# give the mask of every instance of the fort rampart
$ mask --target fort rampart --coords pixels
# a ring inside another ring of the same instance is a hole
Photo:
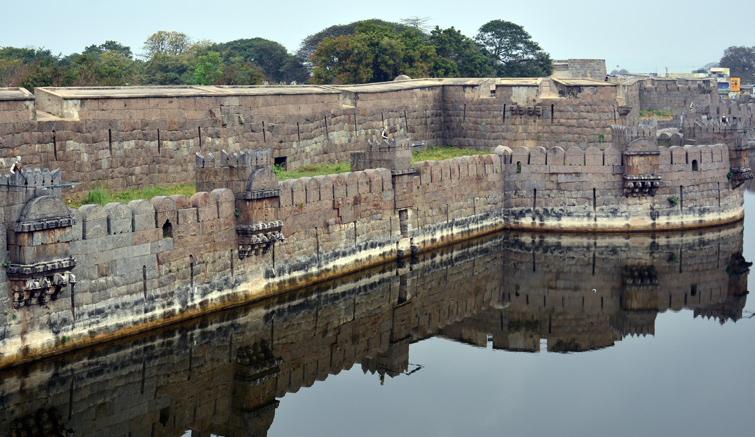
[[[45,109],[62,112],[63,120],[11,122],[6,127],[40,126],[77,128],[63,135],[53,129],[52,145],[36,142],[49,133],[23,131],[4,135],[20,148],[4,148],[9,157],[20,152],[25,160],[60,160],[62,168],[52,172],[30,168],[0,177],[0,202],[7,252],[2,252],[3,333],[0,339],[0,365],[13,364],[89,345],[275,294],[467,238],[506,228],[593,231],[663,230],[716,225],[736,221],[743,216],[742,182],[752,177],[745,146],[731,145],[659,147],[656,128],[641,125],[613,126],[629,113],[608,103],[613,85],[582,83],[576,85],[540,80],[517,87],[483,80],[439,83],[434,81],[386,84],[372,94],[367,86],[340,90],[284,89],[274,96],[253,89],[251,96],[195,96],[196,90],[185,91],[192,97],[171,96],[88,99],[86,90],[71,90],[73,98],[50,99]],[[90,205],[70,210],[60,198],[66,179],[95,182],[98,173],[116,186],[158,183],[166,177],[175,182],[195,181],[198,192],[192,196],[158,197],[124,204]],[[472,142],[492,149],[504,126],[523,135],[513,142],[521,147],[497,146],[492,154],[410,165],[412,141],[406,139],[376,140],[385,128],[391,136],[416,135],[429,144]],[[351,159],[355,172],[278,182],[271,166],[285,156],[287,165],[297,166],[308,160]],[[573,101],[572,131],[541,127],[569,113],[567,102]],[[308,137],[294,143],[294,120],[312,117]],[[111,127],[113,112],[129,115],[117,126],[136,128],[122,137]],[[156,123],[140,119],[153,101],[161,101]],[[277,101],[290,115],[259,119]],[[497,100],[501,124],[473,117],[488,116]],[[590,112],[590,101],[597,116],[581,124],[579,114]],[[309,113],[311,106],[322,108],[323,122]],[[12,102],[30,109],[27,94]],[[261,144],[271,147],[241,150],[246,143]],[[218,112],[196,105],[213,100]],[[538,131],[547,148],[530,139]],[[552,96],[552,110],[542,103]],[[75,141],[88,135],[93,143]]]
[[[415,144],[473,147],[492,151],[497,145],[535,147],[604,147],[611,142],[611,124],[630,124],[642,108],[687,105],[707,106],[713,103],[715,83],[699,80],[658,84],[658,80],[617,83],[575,78],[549,79],[424,79],[378,84],[346,86],[235,87],[213,86],[94,88],[37,88],[34,95],[23,89],[0,89],[0,158],[22,156],[26,167],[61,168],[69,181],[80,183],[66,192],[85,192],[96,184],[105,184],[114,189],[159,184],[194,183],[194,153],[271,149],[275,162],[293,170],[311,163],[348,161],[351,152],[362,150],[365,140],[386,131],[395,137],[410,137]]]

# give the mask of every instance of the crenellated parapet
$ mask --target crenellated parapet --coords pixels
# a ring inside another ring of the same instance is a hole
[[[654,120],[631,121],[626,124],[628,125],[612,125],[611,128],[612,137],[614,146],[624,151],[628,145],[633,141],[640,138],[655,139],[658,134],[657,121],[653,119]]]
[[[205,155],[198,152],[195,155],[195,167],[197,191],[209,191],[219,188],[228,188],[238,195],[243,195],[247,188],[249,178],[259,169],[267,169],[272,173],[273,162],[271,149],[263,149],[261,150],[250,150],[230,153],[225,150],[221,150],[217,157],[211,152]]]
[[[388,139],[386,138],[381,139],[374,137],[367,140],[367,146],[364,151],[352,152],[351,157],[351,167],[352,171],[357,171],[372,168],[388,168],[394,175],[412,173],[411,154],[411,140],[408,138],[397,139],[393,138]]]

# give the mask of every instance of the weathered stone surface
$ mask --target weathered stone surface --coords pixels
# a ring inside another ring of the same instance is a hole
[[[109,203],[104,208],[107,215],[108,225],[108,233],[112,235],[115,234],[120,234],[128,232],[132,232],[132,212],[124,203]]]
[[[155,207],[150,201],[141,199],[143,200],[136,200],[129,202],[128,207],[131,211],[132,215],[132,228],[134,232],[156,229],[156,222]]]
[[[85,205],[79,208],[79,211],[82,217],[83,239],[87,240],[102,237],[108,235],[107,214],[104,208],[99,205]]]

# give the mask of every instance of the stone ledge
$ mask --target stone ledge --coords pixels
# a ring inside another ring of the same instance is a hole
[[[264,189],[266,190],[245,191],[243,194],[243,198],[246,200],[253,200],[265,198],[276,197],[280,197],[280,189]]]
[[[73,218],[69,216],[67,217],[58,217],[36,220],[32,221],[16,222],[14,225],[14,232],[30,232],[53,229],[68,227],[73,226]]]
[[[76,263],[74,257],[68,257],[70,258],[32,264],[20,264],[12,263],[7,266],[7,274],[28,275],[63,269],[71,269],[75,267]]]

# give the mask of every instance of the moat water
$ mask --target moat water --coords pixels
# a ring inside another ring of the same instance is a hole
[[[755,186],[747,188],[745,221],[734,226],[682,233],[593,236],[507,233],[497,234],[287,295],[103,346],[0,372],[0,435],[374,436],[603,435],[750,435],[755,425],[750,417],[755,379],[755,302],[746,292],[755,279],[748,263],[755,260]]]

